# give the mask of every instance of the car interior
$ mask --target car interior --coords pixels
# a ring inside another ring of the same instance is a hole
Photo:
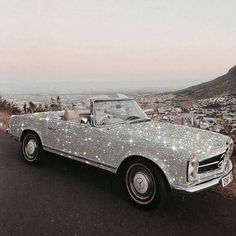
[[[90,112],[85,110],[81,112],[80,112],[77,110],[66,110],[61,114],[59,115],[61,119],[61,120],[77,123],[90,123],[91,121],[91,116]]]

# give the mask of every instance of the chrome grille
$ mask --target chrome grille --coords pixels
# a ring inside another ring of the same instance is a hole
[[[202,172],[212,171],[217,169],[221,167],[223,164],[225,156],[225,154],[227,151],[226,149],[226,152],[213,157],[202,161],[200,163],[199,161],[199,166],[198,173],[204,173]]]

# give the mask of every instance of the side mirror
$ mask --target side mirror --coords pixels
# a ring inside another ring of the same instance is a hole
[[[87,124],[88,123],[88,119],[84,117],[82,118],[81,119],[81,124]]]

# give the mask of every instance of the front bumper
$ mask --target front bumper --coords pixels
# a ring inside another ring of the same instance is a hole
[[[212,187],[218,185],[221,181],[221,179],[227,175],[232,171],[233,167],[232,163],[233,162],[229,161],[229,167],[227,171],[223,173],[222,174],[222,175],[216,178],[211,179],[207,181],[199,183],[194,184],[196,185],[184,187],[180,186],[173,186],[173,190],[189,193],[192,193],[201,191]]]
[[[16,141],[18,141],[19,143],[20,139],[20,138],[16,136],[15,136],[11,133],[9,128],[5,131],[6,133],[7,134]]]

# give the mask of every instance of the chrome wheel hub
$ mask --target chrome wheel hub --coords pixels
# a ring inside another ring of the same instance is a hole
[[[25,147],[26,154],[30,155],[31,156],[34,154],[36,149],[37,145],[35,141],[31,139],[27,144],[26,149]]]
[[[153,175],[151,170],[145,165],[141,163],[135,163],[129,167],[126,173],[126,186],[129,194],[132,199],[136,202],[143,205],[149,204],[155,197],[156,195],[156,183]]]
[[[138,193],[142,194],[146,193],[148,189],[149,183],[150,182],[147,176],[143,173],[137,173],[134,177],[133,184],[135,189]]]

